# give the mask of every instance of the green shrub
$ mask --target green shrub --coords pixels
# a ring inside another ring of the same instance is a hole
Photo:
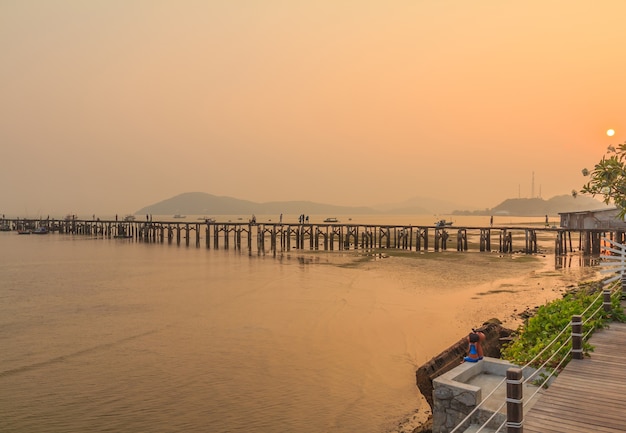
[[[566,295],[561,299],[554,301],[539,308],[534,316],[528,319],[527,323],[519,328],[514,340],[501,350],[502,358],[520,366],[526,365],[540,353],[542,354],[535,360],[530,365],[536,368],[541,367],[549,358],[550,360],[545,366],[554,370],[564,357],[570,357],[571,341],[569,341],[571,334],[571,320],[573,315],[579,315],[592,304],[583,317],[583,336],[587,335],[592,330],[604,327],[609,320],[624,321],[624,314],[619,297],[612,296],[612,309],[611,313],[606,313],[602,307],[603,299],[597,292],[586,290],[577,290]],[[585,340],[583,346],[583,352],[587,355],[594,348]],[[554,340],[558,335],[558,339],[545,352],[541,353],[544,348]],[[589,317],[599,308],[601,310],[593,317]],[[559,335],[564,328],[568,328],[563,333]],[[564,362],[561,366],[562,367],[568,362]],[[558,351],[557,355],[552,357]]]

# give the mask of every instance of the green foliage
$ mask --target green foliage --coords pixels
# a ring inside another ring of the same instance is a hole
[[[612,201],[620,210],[618,216],[623,219],[626,215],[626,141],[617,147],[609,146],[606,154],[599,163],[596,164],[593,170],[583,169],[582,172],[584,176],[590,176],[589,182],[583,186],[580,192],[594,196],[598,195],[603,197],[603,201],[608,204]],[[573,195],[576,196],[577,192],[573,190]]]
[[[571,348],[571,341],[567,341],[571,335],[570,323],[573,315],[580,315],[589,305],[593,303],[583,318],[583,335],[587,334],[590,330],[604,327],[609,319],[624,321],[624,313],[619,298],[612,297],[612,313],[606,313],[602,308],[603,298],[596,293],[590,293],[582,290],[565,295],[562,299],[554,301],[539,308],[536,314],[528,320],[526,324],[519,329],[515,340],[502,349],[502,358],[520,366],[526,365],[556,338],[563,329],[567,328],[550,347],[537,358],[531,365],[536,368],[540,367],[543,363],[552,358],[547,364],[547,368],[555,368],[564,357],[569,357],[569,352]],[[586,355],[594,349],[585,341],[583,345],[583,350]],[[589,318],[599,307],[600,311],[593,318]],[[553,357],[556,351],[560,352]]]

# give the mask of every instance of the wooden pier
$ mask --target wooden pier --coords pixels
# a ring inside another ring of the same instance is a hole
[[[626,324],[613,322],[609,328],[596,331],[589,341],[594,348],[589,358],[571,360],[565,368],[524,417],[523,426],[524,433],[603,433],[626,432],[626,424],[624,406],[626,398],[626,355],[625,351],[626,335]]]
[[[619,242],[625,242],[624,233],[604,230],[570,230],[562,228],[538,227],[471,227],[351,224],[337,223],[318,223],[226,222],[135,221],[66,219],[62,220],[2,219],[0,225],[3,230],[35,230],[42,227],[53,233],[111,238],[129,239],[142,242],[183,244],[216,249],[245,248],[251,253],[255,252],[261,254],[295,250],[365,250],[390,248],[420,252],[432,251],[437,252],[454,248],[458,251],[468,251],[471,247],[481,252],[520,253],[533,254],[539,252],[538,236],[552,236],[554,240],[554,252],[557,257],[576,251],[581,252],[585,255],[599,255],[603,236]]]

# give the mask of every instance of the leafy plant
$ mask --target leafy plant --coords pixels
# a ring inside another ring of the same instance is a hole
[[[606,155],[595,166],[593,170],[583,169],[582,174],[590,177],[589,182],[584,185],[580,192],[584,194],[589,194],[593,196],[599,195],[603,197],[604,203],[608,204],[612,201],[619,210],[618,217],[624,219],[626,212],[626,142],[617,146],[617,150],[614,146],[608,146]],[[574,191],[572,193],[575,197],[578,193]]]
[[[610,320],[624,321],[625,317],[621,306],[619,297],[612,297],[612,311],[607,314],[602,307],[603,297],[598,297],[596,292],[591,292],[580,290],[566,295],[561,299],[554,301],[539,308],[534,316],[528,319],[527,323],[518,329],[516,337],[512,342],[502,349],[502,358],[519,365],[525,365],[532,361],[531,366],[538,368],[550,359],[546,366],[554,369],[564,357],[569,357],[571,342],[566,341],[570,338],[571,333],[569,329],[559,335],[563,329],[569,327],[573,315],[579,315],[591,305],[583,319],[583,335],[602,327]],[[587,354],[594,349],[587,341],[583,341],[583,352]],[[545,352],[541,352],[555,339],[557,339]],[[588,317],[599,309],[601,310],[594,317]]]

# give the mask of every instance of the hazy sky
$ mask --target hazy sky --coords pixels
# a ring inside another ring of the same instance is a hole
[[[529,197],[533,194],[547,199],[580,188],[585,180],[580,170],[598,163],[608,146],[626,140],[626,0],[545,0],[505,1],[425,0],[399,1],[333,0],[236,1],[184,0],[1,0],[0,5],[0,213],[23,216],[127,213],[184,192],[197,191],[255,201],[307,200],[338,205],[366,205],[402,201],[417,196],[439,198],[478,208],[494,207],[506,198]],[[617,132],[613,138],[605,134],[610,127]]]

